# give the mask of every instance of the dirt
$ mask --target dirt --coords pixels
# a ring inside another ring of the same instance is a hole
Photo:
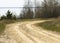
[[[8,24],[6,27],[5,33],[5,37],[2,37],[3,39],[0,38],[0,42],[3,43],[1,42],[5,43],[60,43],[60,35],[55,34],[52,32],[50,32],[45,30],[41,27],[34,26],[33,24],[37,23],[46,22],[44,20],[40,20],[38,21],[31,21],[19,22],[11,24]],[[1,41],[1,40],[2,40],[3,41]]]

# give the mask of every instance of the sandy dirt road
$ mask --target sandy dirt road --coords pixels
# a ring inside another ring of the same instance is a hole
[[[29,21],[21,22],[10,24],[6,26],[6,34],[7,34],[9,38],[13,39],[15,42],[16,43],[60,43],[60,35],[55,34],[51,32],[47,31],[40,27],[35,26],[32,24],[44,22],[44,20],[40,20],[42,21]],[[12,43],[14,43],[13,41]]]

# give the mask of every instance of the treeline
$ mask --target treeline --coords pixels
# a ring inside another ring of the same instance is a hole
[[[1,20],[6,19],[12,19],[10,20],[15,19],[16,21],[16,17],[17,16],[13,15],[13,13],[12,13],[8,10],[5,17],[5,15],[3,15],[1,16]]]
[[[60,16],[60,5],[58,0],[44,0],[41,5],[37,2],[36,3],[35,7],[37,8],[32,8],[33,5],[32,4],[28,5],[30,4],[25,4],[24,8],[23,9],[19,15],[20,15],[19,18],[22,19],[27,19],[40,18],[56,18]],[[2,16],[1,19],[16,19],[16,17],[17,16],[13,15],[13,13],[11,13],[8,9],[6,16]]]
[[[41,12],[43,12],[39,14],[42,14],[40,16],[44,18],[49,18],[53,17],[51,18],[55,17],[55,18],[60,16],[60,5],[58,1],[59,0],[44,0],[44,2],[42,2],[43,9],[42,7],[41,11],[42,10]]]
[[[36,9],[35,7],[35,12],[33,11],[34,9],[32,11],[32,9],[27,7],[25,8],[24,9],[21,14],[21,16],[20,14],[21,18],[56,18],[60,16],[60,5],[58,0],[44,0],[41,5],[37,2],[36,7],[35,5]],[[28,3],[27,6],[29,6]],[[30,5],[30,7],[31,7],[31,6]]]

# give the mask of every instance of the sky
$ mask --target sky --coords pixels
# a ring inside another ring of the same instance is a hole
[[[24,0],[0,0],[0,7],[17,7],[25,5],[24,4]]]
[[[20,13],[21,9],[17,8],[11,8],[14,7],[23,7],[24,3],[24,0],[0,0],[0,16],[5,15],[7,11],[8,10],[9,10],[14,13],[18,15]],[[5,8],[7,7],[12,7],[10,8]]]
[[[20,11],[21,13],[22,8],[17,8],[18,7],[23,7],[27,0],[0,0],[0,16],[3,15],[5,15],[7,11],[8,10],[9,10],[14,13],[18,15],[19,15]],[[34,1],[34,0],[29,0],[32,1],[32,5]],[[41,1],[43,0],[39,0],[37,1]],[[15,6],[16,8],[14,8]],[[7,8],[6,9],[6,7],[7,7]],[[12,7],[13,7],[13,8],[12,9]]]

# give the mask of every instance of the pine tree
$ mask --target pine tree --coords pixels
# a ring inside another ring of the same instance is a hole
[[[7,19],[12,19],[12,14],[8,9],[7,14]]]

